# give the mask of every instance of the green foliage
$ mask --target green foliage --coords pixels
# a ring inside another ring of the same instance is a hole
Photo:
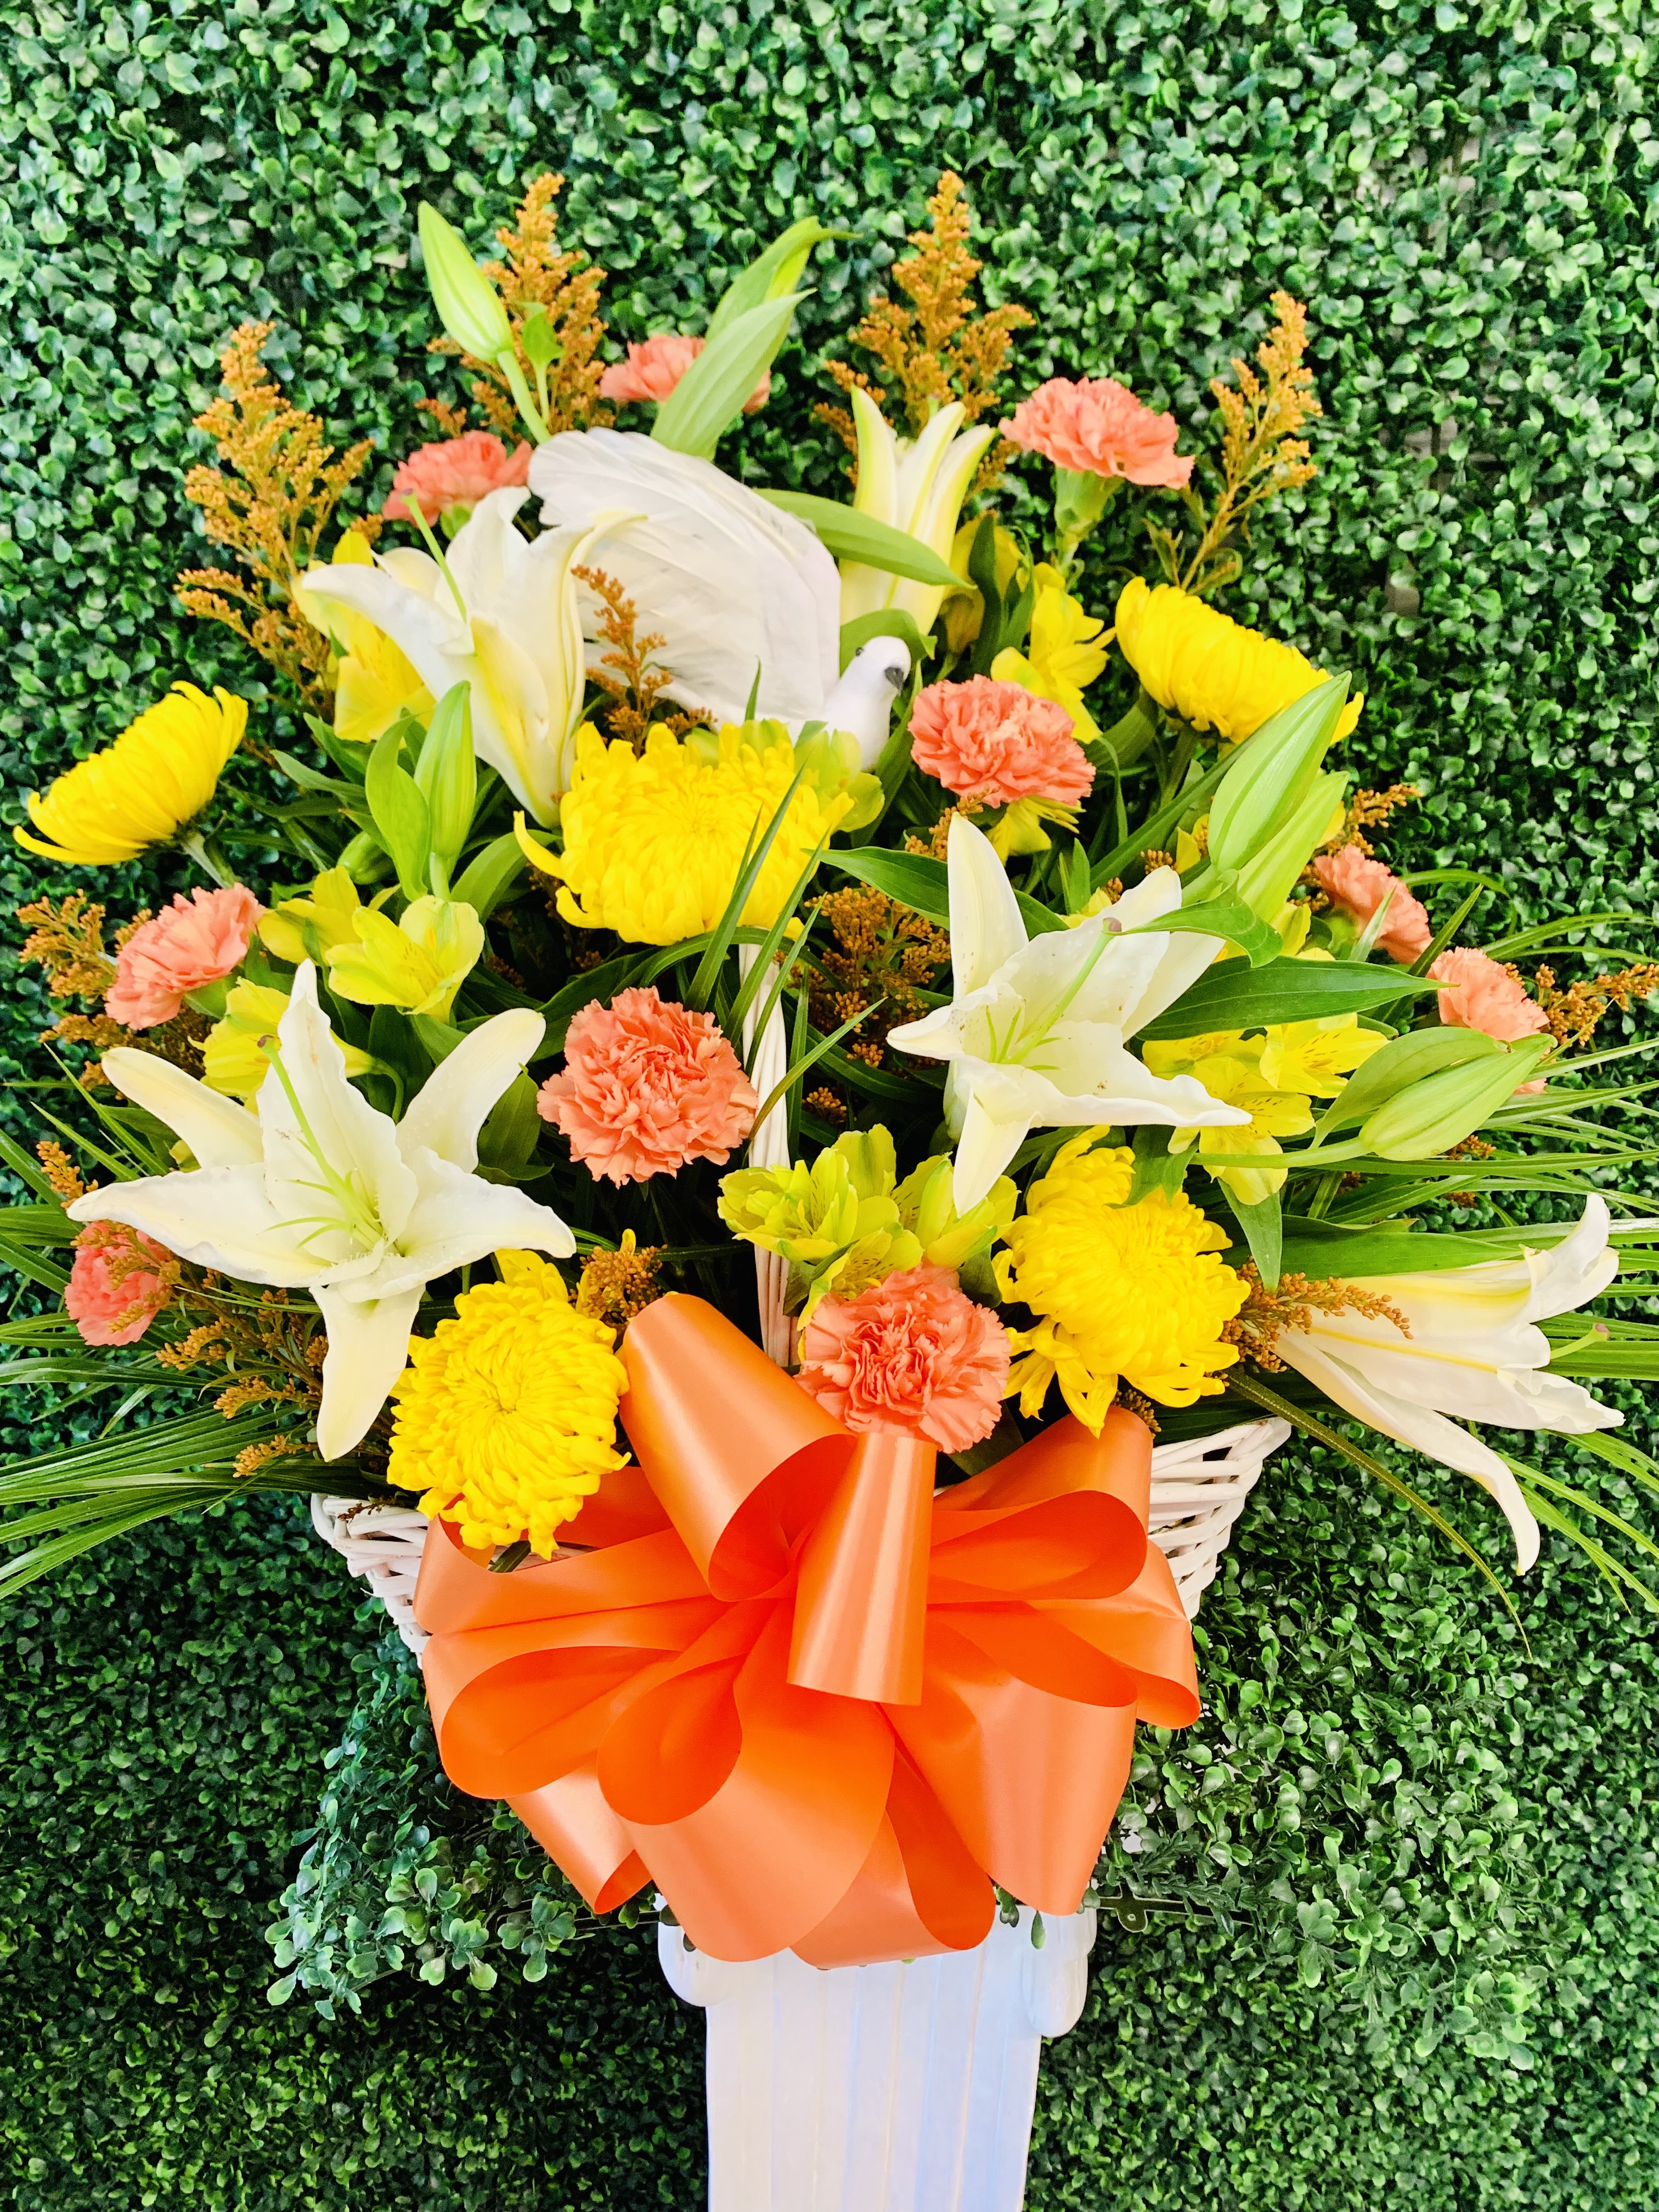
[[[815,356],[837,352],[946,162],[969,180],[990,300],[1023,299],[1038,319],[1015,343],[1024,381],[1060,368],[1116,374],[1200,433],[1209,378],[1261,331],[1276,285],[1310,301],[1321,475],[1267,515],[1229,608],[1354,676],[1368,702],[1348,755],[1361,781],[1421,782],[1428,796],[1389,843],[1402,864],[1492,869],[1510,898],[1480,911],[1489,935],[1583,908],[1651,915],[1655,553],[1652,20],[1617,0],[1322,8],[1244,0],[1089,9],[1051,0],[468,0],[441,12],[335,0],[91,0],[82,9],[0,4],[1,613],[15,713],[3,739],[14,795],[111,736],[178,676],[264,695],[262,666],[172,600],[173,574],[206,556],[180,487],[223,336],[249,314],[276,321],[268,357],[297,402],[377,442],[376,500],[451,372],[424,355],[430,313],[409,251],[416,202],[433,198],[478,253],[532,173],[567,171],[563,234],[611,270],[608,308],[621,335],[701,325],[732,276],[793,216],[858,229],[816,259],[768,409],[727,449],[752,482],[832,495],[842,457],[810,419]],[[1588,1566],[1553,1539],[1522,1602],[1531,1653],[1437,1535],[1346,1470],[1292,1450],[1257,1490],[1199,1626],[1211,1714],[1188,1735],[1145,1743],[1133,1797],[1145,1846],[1105,1872],[1182,1905],[1138,1934],[1106,1923],[1085,2023],[1046,2055],[1030,2203],[1334,2212],[1410,2191],[1424,2212],[1623,2212],[1656,2167],[1655,1666]],[[386,1980],[331,2026],[300,2001],[273,2009],[261,1936],[377,1637],[291,1507],[275,1499],[136,1535],[23,1597],[0,1679],[0,2066],[7,2200],[22,2208],[639,2206],[701,2202],[700,2032],[627,1930],[550,1949],[543,1983]],[[377,1836],[464,1892],[476,1847],[425,1803]],[[1144,552],[1130,499],[1088,543],[1084,595],[1098,610]],[[12,979],[0,1057],[13,1079],[52,1015],[33,969]],[[1547,1468],[1650,1527],[1639,1492],[1564,1453]],[[1492,1516],[1469,1486],[1427,1474],[1435,1503],[1490,1546]],[[99,880],[117,913],[177,889],[165,866]],[[351,1861],[349,1823],[329,1867],[379,1910],[385,1855]],[[0,905],[35,892],[40,874],[0,855]],[[256,708],[261,740],[306,749],[285,714]],[[501,1930],[493,1886],[453,1910]],[[491,1885],[511,1875],[513,1838],[490,1833]],[[1425,890],[1439,923],[1462,890]]]
[[[278,2004],[302,1988],[326,2020],[343,2004],[362,2015],[362,1992],[372,1983],[406,1967],[428,1985],[463,1972],[477,1990],[495,1987],[499,1960],[514,1967],[527,1984],[545,1979],[550,1951],[601,1927],[507,1809],[464,1798],[442,1776],[417,1664],[394,1631],[381,1638],[365,1695],[324,1764],[328,1772],[313,1833],[295,1838],[306,1845],[295,1878],[280,1901],[284,1917],[265,1930],[282,1975],[266,1994]]]

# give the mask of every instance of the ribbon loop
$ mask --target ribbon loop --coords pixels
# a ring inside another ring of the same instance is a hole
[[[628,1328],[626,1422],[641,1464],[607,1474],[567,1534],[584,1546],[547,1564],[496,1576],[441,1524],[426,1545],[415,1611],[431,1635],[422,1660],[441,1757],[460,1788],[506,1799],[599,1911],[654,1880],[696,1946],[723,1960],[754,1959],[786,1948],[825,1966],[970,1948],[989,1929],[994,1881],[1046,1912],[1077,1909],[1127,1778],[1137,1715],[1178,1726],[1198,1712],[1190,1635],[1166,1562],[1146,1540],[1151,1436],[1131,1413],[1113,1412],[1097,1437],[1063,1419],[984,1474],[934,1496],[932,1448],[890,1432],[850,1436],[710,1306],[678,1296],[651,1305]]]

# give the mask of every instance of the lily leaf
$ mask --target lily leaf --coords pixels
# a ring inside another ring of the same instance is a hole
[[[1255,1028],[1364,1011],[1407,994],[1436,989],[1438,986],[1405,975],[1400,969],[1358,962],[1314,962],[1281,957],[1258,969],[1231,962],[1211,969],[1143,1032],[1148,1038],[1165,1040],[1220,1030]]]
[[[909,533],[860,514],[842,503],[802,493],[776,489],[761,489],[761,496],[808,524],[835,557],[849,560],[908,580],[948,589],[963,587],[967,581],[920,540]]]

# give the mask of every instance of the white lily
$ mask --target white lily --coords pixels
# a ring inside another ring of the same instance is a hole
[[[638,606],[641,629],[663,637],[656,656],[673,678],[668,695],[685,707],[708,711],[719,723],[741,723],[756,684],[755,713],[795,726],[818,717],[839,677],[839,585],[835,563],[812,531],[705,460],[678,453],[645,435],[599,429],[558,434],[537,449],[528,477],[549,524],[584,528],[621,509],[630,518],[607,526],[603,564]]]
[[[946,1122],[957,1139],[953,1186],[956,1210],[964,1214],[986,1196],[1032,1127],[1151,1124],[1189,1129],[1248,1123],[1248,1113],[1218,1102],[1194,1077],[1156,1078],[1126,1048],[1125,1040],[1173,1002],[1212,960],[1220,943],[1212,936],[1167,932],[1127,934],[1179,908],[1182,891],[1175,871],[1160,867],[1111,907],[1075,927],[1030,939],[1007,873],[985,835],[959,814],[951,818],[947,856],[954,1001],[890,1032],[889,1042],[904,1051],[951,1062],[946,1091]]]
[[[858,442],[858,471],[854,511],[909,533],[949,563],[961,509],[981,461],[998,434],[990,427],[963,431],[964,410],[957,401],[940,407],[915,441],[902,439],[892,429],[869,394],[856,386],[850,392]],[[945,597],[944,588],[923,584],[848,561],[841,567],[842,622],[889,609],[908,612],[924,635],[931,629]]]
[[[328,1336],[317,1448],[325,1460],[349,1452],[369,1428],[405,1364],[408,1341],[425,1283],[504,1249],[527,1249],[566,1257],[574,1249],[572,1233],[557,1216],[511,1186],[490,1184],[476,1175],[477,1133],[488,1112],[515,1079],[544,1035],[544,1018],[529,1009],[501,1012],[468,1034],[432,1074],[398,1123],[378,1111],[347,1080],[342,1051],[318,1005],[313,963],[301,965],[277,1031],[278,1052],[252,1114],[155,1056],[124,1048],[106,1054],[104,1067],[121,1091],[176,1131],[201,1165],[191,1170],[111,1184],[74,1201],[73,1218],[128,1223],[188,1261],[245,1282],[307,1290],[319,1306]]]
[[[1513,1261],[1364,1279],[1359,1287],[1384,1299],[1404,1316],[1411,1333],[1406,1337],[1391,1320],[1346,1312],[1315,1315],[1309,1328],[1283,1332],[1274,1341],[1274,1351],[1344,1409],[1389,1436],[1474,1478],[1498,1503],[1515,1535],[1519,1571],[1531,1566],[1539,1551],[1539,1528],[1507,1463],[1449,1414],[1509,1428],[1577,1435],[1621,1425],[1624,1416],[1568,1378],[1544,1373],[1552,1346],[1536,1322],[1572,1310],[1601,1293],[1618,1272],[1618,1255],[1608,1247],[1609,1215],[1604,1200],[1590,1197],[1580,1223],[1563,1242]]]
[[[556,819],[557,800],[568,786],[586,676],[577,586],[570,572],[611,518],[597,514],[585,529],[548,532],[532,544],[514,528],[514,517],[530,494],[520,488],[488,494],[450,544],[446,571],[425,552],[402,547],[376,556],[372,566],[340,564],[309,570],[301,583],[307,598],[362,615],[396,645],[434,699],[463,681],[470,687],[475,752],[501,775],[520,803],[544,825]]]

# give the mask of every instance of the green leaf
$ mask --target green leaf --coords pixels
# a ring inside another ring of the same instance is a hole
[[[1280,1193],[1274,1192],[1261,1201],[1246,1204],[1224,1180],[1219,1186],[1226,1203],[1243,1229],[1250,1253],[1267,1290],[1276,1290],[1282,1267],[1282,1213]]]
[[[778,299],[766,299],[728,319],[691,363],[667,399],[659,404],[652,433],[653,440],[681,453],[712,461],[721,434],[740,418],[743,404],[781,346],[801,295],[791,293]]]
[[[1167,932],[1214,935],[1236,945],[1255,969],[1279,960],[1284,948],[1277,931],[1263,921],[1239,897],[1225,895],[1176,910],[1122,933],[1126,936]]]
[[[411,776],[400,765],[398,757],[403,740],[395,725],[378,739],[367,766],[364,787],[377,834],[392,859],[404,896],[413,901],[428,892],[427,866],[430,850],[428,815],[426,802]]]
[[[1368,963],[1340,961],[1319,962],[1281,957],[1255,969],[1235,961],[1214,966],[1141,1033],[1147,1038],[1164,1040],[1223,1030],[1259,1028],[1366,1010],[1398,998],[1403,991],[1427,992],[1438,987]]]
[[[907,532],[860,514],[845,504],[806,494],[775,489],[762,489],[761,496],[810,525],[834,557],[852,561],[908,580],[947,589],[961,587],[967,581],[920,540]]]
[[[452,889],[453,899],[472,906],[483,920],[491,915],[527,864],[515,837],[509,832],[497,838],[476,854]]]
[[[893,636],[902,641],[909,651],[913,670],[921,667],[931,649],[930,641],[923,638],[913,617],[904,610],[885,609],[856,617],[841,625],[839,654],[840,669],[843,674],[855,653],[875,636]]]
[[[830,850],[823,855],[824,863],[876,888],[926,918],[949,927],[948,869],[945,863],[925,854],[893,852],[882,848],[863,848],[852,850]],[[1015,896],[1029,933],[1032,936],[1065,929],[1065,919],[1018,890]]]

